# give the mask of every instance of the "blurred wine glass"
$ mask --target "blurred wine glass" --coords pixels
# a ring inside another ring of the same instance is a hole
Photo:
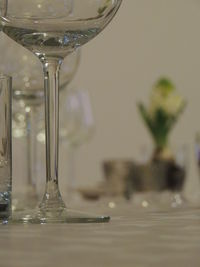
[[[74,195],[76,196],[77,185],[76,166],[76,157],[77,149],[84,144],[90,141],[93,136],[95,132],[95,124],[92,107],[90,96],[88,90],[81,88],[72,88],[70,91],[66,92],[66,97],[61,105],[61,122],[61,132],[60,130],[61,138],[61,142],[63,142],[65,151],[64,152],[64,160],[68,153],[68,159],[66,168],[66,173],[61,174],[63,177],[63,179],[67,179],[67,184],[65,197],[71,201]]]
[[[187,144],[180,144],[176,143],[171,144],[170,154],[174,156],[170,159],[168,159],[157,161],[152,161],[152,155],[153,147],[148,145],[142,145],[139,153],[139,159],[135,163],[133,178],[133,201],[136,206],[147,209],[164,209],[179,208],[183,208],[188,204],[185,198],[183,191],[188,172],[189,164],[189,152]]]
[[[1,51],[6,51],[1,55],[0,64],[0,72],[13,76],[13,135],[14,139],[13,154],[14,158],[13,163],[14,175],[13,184],[14,191],[13,206],[14,209],[23,209],[26,202],[26,208],[33,208],[37,203],[36,176],[37,178],[39,169],[37,165],[36,148],[37,150],[36,141],[37,129],[39,121],[44,118],[41,112],[44,108],[43,104],[44,100],[44,83],[41,63],[31,52],[14,42],[3,33],[1,31],[1,38],[0,47]],[[63,62],[60,74],[60,84],[61,82],[60,90],[66,88],[76,73],[80,62],[80,50],[76,50],[75,52],[70,54]]]
[[[62,98],[61,103],[61,121],[60,119],[61,130],[60,137],[69,145],[75,147],[79,146],[83,143],[90,139],[94,132],[94,119],[92,110],[92,106],[88,90],[81,88],[72,88],[64,93],[66,96]]]
[[[60,95],[60,132],[61,154],[60,158],[61,162],[60,165],[63,167],[59,169],[61,179],[61,183],[64,183],[61,187],[63,196],[66,200],[72,200],[72,198],[77,188],[76,165],[76,153],[78,148],[89,141],[93,136],[95,132],[95,124],[92,107],[91,100],[88,90],[82,88],[78,88],[72,87],[62,91]],[[44,120],[41,120],[40,129],[37,135],[37,139],[39,143],[45,144],[45,135]],[[44,155],[40,161],[40,169],[42,169],[44,174]],[[42,188],[44,187],[44,183],[42,186],[41,184],[37,187],[43,192]],[[41,183],[44,181],[40,181]]]

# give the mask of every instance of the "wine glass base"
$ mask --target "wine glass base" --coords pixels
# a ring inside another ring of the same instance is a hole
[[[64,209],[59,213],[61,214],[57,214],[50,212],[46,212],[44,213],[39,210],[32,210],[24,212],[13,212],[12,217],[11,219],[6,222],[9,224],[47,224],[68,223],[105,223],[110,221],[110,217],[108,216],[100,216],[86,213],[69,209]],[[3,223],[5,224],[5,220]]]

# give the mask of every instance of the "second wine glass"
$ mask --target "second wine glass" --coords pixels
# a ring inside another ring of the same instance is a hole
[[[13,198],[12,205],[14,210],[22,210],[26,208],[33,208],[37,205],[38,199],[38,194],[36,189],[37,177],[40,178],[37,166],[37,147],[36,143],[37,126],[41,116],[41,106],[43,109],[44,95],[42,69],[39,60],[29,51],[11,40],[6,34],[1,34],[0,49],[6,52],[2,54],[0,61],[0,72],[5,73],[13,77],[13,107],[12,111],[13,117],[13,134],[14,140],[13,159]],[[60,73],[61,79],[60,91],[62,91],[67,88],[77,71],[80,60],[80,49],[77,49],[75,52],[70,54],[63,62]]]

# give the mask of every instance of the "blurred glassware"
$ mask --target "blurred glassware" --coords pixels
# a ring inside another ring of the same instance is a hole
[[[13,209],[17,209],[32,208],[36,206],[38,198],[36,188],[36,176],[40,177],[38,171],[40,171],[37,166],[36,147],[36,141],[37,125],[40,120],[45,118],[42,116],[40,106],[44,109],[43,103],[44,101],[44,82],[42,68],[40,61],[29,51],[10,39],[8,36],[1,32],[0,50],[6,52],[1,54],[0,65],[0,72],[10,75],[11,73],[13,77],[13,133],[14,141],[17,147],[13,149],[14,153],[13,167],[15,176],[13,180],[14,186]],[[66,88],[76,73],[80,62],[80,51],[79,49],[70,54],[63,62],[60,74],[60,80],[61,84],[60,89]]]
[[[81,88],[77,88],[73,87],[61,92],[60,97],[60,142],[62,143],[61,148],[60,165],[63,167],[59,170],[61,179],[60,183],[66,184],[61,187],[63,197],[67,200],[71,200],[72,197],[77,188],[76,169],[76,152],[79,147],[90,140],[93,136],[95,132],[95,124],[92,107],[91,100],[88,90]],[[45,144],[45,131],[44,118],[40,122],[40,129],[37,135],[37,139],[39,143]],[[40,161],[41,167],[46,165],[42,160]]]
[[[142,156],[140,153],[140,161],[135,162],[135,167],[134,173],[132,178],[133,194],[133,199],[134,203],[144,208],[148,208],[154,206],[158,208],[168,207],[175,208],[185,206],[186,202],[182,192],[186,178],[188,169],[188,149],[187,145],[174,145],[172,150],[173,154],[173,160],[167,161],[151,161],[152,152],[153,148],[146,146],[142,146]],[[157,201],[159,197],[161,201]]]
[[[0,75],[0,125],[1,129],[0,134],[0,219],[0,223],[6,223],[11,216],[11,209],[12,179],[12,147],[11,124],[11,111],[12,79],[11,77],[1,74]]]
[[[67,172],[65,173],[60,172],[63,178],[67,183],[64,188],[68,189],[63,194],[67,201],[72,200],[72,198],[78,196],[75,193],[77,189],[77,182],[78,178],[76,174],[76,157],[77,149],[84,144],[91,140],[95,133],[95,123],[92,106],[91,99],[88,90],[83,88],[73,88],[66,92],[66,97],[63,98],[63,104],[61,100],[61,117],[60,126],[61,124],[60,136],[64,146],[63,149],[65,149],[63,159],[65,159],[68,153],[68,159],[65,171],[64,167],[62,170]]]
[[[71,88],[65,92],[65,97],[62,98],[61,103],[61,113],[62,113],[60,121],[61,130],[60,137],[69,145],[74,147],[78,147],[82,144],[89,140],[94,134],[95,126],[91,100],[88,90],[81,88]]]
[[[8,36],[1,32],[0,50],[5,52],[1,53],[0,68],[0,72],[5,73],[8,75],[12,74],[13,80],[13,87],[15,95],[21,92],[27,92],[27,90],[38,90],[43,93],[44,82],[41,63],[31,52],[9,38]],[[79,64],[80,58],[80,51],[79,49],[67,57],[63,62],[60,73],[60,88],[65,87],[73,78],[76,73]],[[31,93],[26,96],[26,94],[23,96],[30,97]]]

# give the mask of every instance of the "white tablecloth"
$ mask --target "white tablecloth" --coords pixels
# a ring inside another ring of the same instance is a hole
[[[69,267],[141,267],[180,267],[200,267],[200,209],[194,209],[190,208],[182,209],[172,209],[165,211],[151,211],[147,209],[139,209],[126,202],[120,203],[114,209],[109,209],[107,205],[97,202],[93,204],[83,203],[78,208],[101,213],[109,213],[112,218],[109,223],[101,224],[87,224],[33,225],[0,225],[0,267],[60,267],[64,266]],[[75,205],[77,209],[79,205]]]

